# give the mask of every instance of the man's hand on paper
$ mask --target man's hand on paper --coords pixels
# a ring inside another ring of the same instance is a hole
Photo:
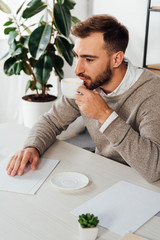
[[[14,176],[18,174],[20,176],[22,175],[27,164],[29,161],[31,164],[31,169],[34,170],[35,170],[37,166],[40,161],[39,154],[37,149],[33,147],[28,147],[30,148],[26,148],[20,151],[19,151],[13,155],[8,164],[6,169],[8,174],[9,175]]]

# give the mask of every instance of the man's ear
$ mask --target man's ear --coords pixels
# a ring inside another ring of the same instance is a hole
[[[112,57],[112,62],[113,66],[112,64],[113,68],[116,68],[120,66],[124,58],[124,52],[120,51],[115,53],[114,53]]]

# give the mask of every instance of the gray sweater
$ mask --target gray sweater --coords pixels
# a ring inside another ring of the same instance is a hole
[[[102,125],[96,120],[88,117],[81,113],[78,107],[73,99],[67,99],[63,95],[61,99],[57,100],[50,111],[43,116],[40,120],[32,129],[29,136],[26,141],[24,147],[33,146],[37,148],[41,156],[47,148],[56,141],[56,135],[60,134],[62,130],[65,130],[70,123],[75,120],[78,116],[82,115],[85,124],[96,146],[96,153],[121,163],[127,164],[137,170],[147,181],[152,182],[156,181],[160,179],[160,77],[157,75],[145,69],[140,77],[132,87],[124,93],[118,96],[108,97],[104,93],[102,96],[106,103],[119,115],[107,128],[102,134],[99,130]]]

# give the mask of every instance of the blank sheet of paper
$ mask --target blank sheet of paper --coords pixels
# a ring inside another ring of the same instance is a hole
[[[127,233],[132,233],[134,232],[147,221],[158,212],[160,211],[160,194],[132,184],[122,181],[119,182],[103,192],[92,199],[86,202],[71,212],[73,214],[78,216],[83,213],[92,213],[99,217],[100,222],[99,225],[112,231],[122,236]]]
[[[42,157],[37,169],[34,171],[31,170],[29,165],[26,167],[24,172],[22,176],[17,176],[17,175],[13,177],[8,175],[6,171],[6,166],[9,161],[9,157],[0,161],[0,190],[28,194],[35,194],[36,192],[40,187],[52,171],[56,166],[58,164],[59,160],[55,160],[43,158]]]

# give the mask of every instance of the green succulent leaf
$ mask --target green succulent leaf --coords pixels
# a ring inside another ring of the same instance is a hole
[[[74,2],[76,1],[70,0],[65,0],[64,3],[64,4],[68,9],[72,10],[74,7],[76,3]]]
[[[11,10],[8,5],[1,0],[0,1],[0,10],[8,14],[11,14]]]
[[[49,42],[51,34],[51,27],[47,24],[42,26],[41,26],[34,30],[30,36],[29,41],[29,50],[31,54],[33,57],[38,59],[44,52]]]
[[[54,16],[56,25],[61,33],[65,36],[68,37],[70,33],[71,25],[71,16],[70,12],[66,6],[65,5],[61,5],[57,3],[56,5],[55,3],[54,12]]]
[[[99,222],[97,215],[95,218],[94,214],[86,213],[88,214],[83,214],[79,216],[78,222],[79,222],[82,228],[88,228],[86,227],[90,228],[93,228],[97,226]]]
[[[39,0],[35,1],[31,1],[27,8],[23,11],[22,17],[25,19],[26,19],[30,18],[43,10],[47,7],[47,4],[41,1],[37,1]]]
[[[53,65],[51,57],[47,55],[42,55],[38,61],[37,62],[35,69],[35,75],[39,83],[41,83],[42,86],[46,84],[50,76],[50,74],[52,70],[52,65]]]
[[[73,64],[73,58],[74,56],[72,51],[73,45],[69,43],[70,42],[66,39],[60,36],[58,38],[57,36],[56,43],[57,49],[58,49],[60,53],[65,59],[70,66]]]

